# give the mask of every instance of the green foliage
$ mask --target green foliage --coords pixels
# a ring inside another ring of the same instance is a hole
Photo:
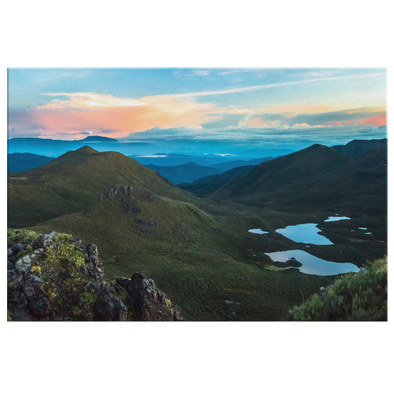
[[[72,235],[64,233],[56,233],[54,240],[55,242],[59,241],[61,242],[65,242],[72,238]]]
[[[387,320],[387,257],[370,262],[367,262],[367,268],[362,270],[358,273],[350,273],[336,280],[334,284],[327,287],[326,291],[321,295],[315,294],[310,299],[303,302],[300,307],[294,307],[294,320],[338,320],[361,321],[383,321]]]
[[[88,303],[95,303],[97,300],[97,294],[87,292],[83,292],[83,296],[84,300]]]
[[[31,230],[20,230],[16,229],[18,230],[12,230],[8,232],[7,237],[7,243],[10,244],[14,243],[31,244],[35,242],[41,234]],[[32,247],[31,250],[32,252]]]
[[[28,244],[26,248],[26,250],[27,254],[31,254],[33,252],[33,248],[31,244]]]
[[[84,264],[84,257],[83,253],[75,248],[73,244],[68,243],[64,243],[59,245],[59,246],[55,248],[51,246],[45,251],[46,264],[53,267],[57,267],[62,264],[66,264],[67,265],[71,264],[78,268],[82,267]]]

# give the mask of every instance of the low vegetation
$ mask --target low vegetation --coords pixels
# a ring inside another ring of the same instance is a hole
[[[366,263],[366,268],[357,273],[349,273],[336,280],[334,284],[327,287],[322,293],[314,295],[292,311],[294,320],[309,321],[307,320],[330,321],[387,321],[387,257]]]
[[[199,198],[176,187],[160,175],[133,160],[115,152],[100,153],[90,148],[69,152],[39,168],[10,176],[8,183],[8,228],[29,228],[23,239],[15,231],[12,242],[29,244],[35,241],[36,233],[52,231],[76,235],[86,242],[97,244],[107,277],[128,276],[136,270],[153,279],[172,301],[183,309],[185,320],[286,320],[290,309],[334,282],[338,278],[302,274],[297,268],[285,269],[279,264],[274,265],[265,253],[286,250],[300,249],[326,260],[341,262],[351,262],[363,267],[365,259],[374,260],[387,254],[387,170],[384,152],[368,153],[353,159],[326,147],[316,146],[302,152],[261,164],[246,175],[240,175],[232,179],[216,197]],[[300,223],[318,223],[323,232],[334,244],[326,246],[298,244],[274,231],[279,228]],[[104,197],[115,184],[133,188],[133,195],[114,194],[114,199]],[[324,223],[325,218],[337,214],[349,216],[352,220]],[[252,228],[260,228],[270,233],[264,235],[252,234],[247,231]],[[337,178],[330,171],[336,166],[341,169],[341,177]],[[60,252],[71,257],[72,251],[64,247]],[[66,241],[67,236],[57,235],[55,242]],[[317,199],[313,204],[303,199],[309,192],[309,199]],[[29,245],[19,253],[30,254]],[[86,294],[83,298],[90,302],[92,298]],[[358,228],[368,227],[368,234]],[[40,267],[33,266],[33,270],[39,271]]]

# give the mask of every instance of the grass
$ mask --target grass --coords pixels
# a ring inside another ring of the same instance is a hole
[[[53,230],[78,236],[86,243],[96,243],[108,277],[121,276],[130,277],[136,270],[155,280],[157,285],[171,300],[182,308],[186,320],[286,320],[290,309],[318,291],[320,287],[332,284],[336,278],[301,274],[297,269],[278,270],[264,253],[290,249],[301,249],[327,260],[353,263],[361,265],[366,261],[382,257],[387,253],[387,239],[387,216],[382,212],[381,201],[369,200],[363,196],[344,204],[326,201],[324,206],[311,205],[294,199],[294,194],[281,191],[282,197],[276,201],[274,192],[235,201],[221,198],[199,198],[180,190],[158,175],[129,158],[114,152],[99,153],[90,149],[70,152],[42,167],[12,176],[27,176],[28,180],[9,180],[9,207],[8,213],[9,227],[27,227],[39,231]],[[324,235],[331,239],[336,245],[307,247],[302,244],[298,244],[275,232],[277,228],[308,222],[319,223]],[[159,196],[159,200],[151,202],[144,198],[145,192],[128,199],[118,196],[112,200],[99,200],[98,196],[115,184],[120,184],[144,187]],[[351,220],[339,222],[324,223],[324,219],[334,214],[349,216]],[[264,236],[248,233],[249,228],[260,228],[270,233]],[[374,236],[366,236],[356,227],[370,227]],[[132,213],[125,213],[125,206],[131,207]],[[353,242],[354,237],[366,242]],[[228,305],[225,300],[234,300]]]

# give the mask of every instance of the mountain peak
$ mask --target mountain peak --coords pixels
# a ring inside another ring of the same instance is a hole
[[[84,146],[74,151],[75,152],[86,154],[92,154],[99,153],[98,151],[90,147],[91,146],[84,145]]]

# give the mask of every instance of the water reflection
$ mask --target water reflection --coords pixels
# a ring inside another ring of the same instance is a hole
[[[253,229],[247,230],[251,233],[260,234],[268,234],[268,231],[262,231],[261,229],[255,228],[257,229]]]
[[[265,253],[267,255],[274,261],[279,262],[286,262],[293,257],[304,265],[298,268],[303,273],[312,275],[327,276],[342,274],[350,272],[359,272],[359,268],[355,264],[349,263],[343,263],[333,262],[321,259],[306,252],[301,250],[288,250],[288,251]]]
[[[283,229],[278,229],[275,231],[294,241],[295,242],[312,244],[319,245],[332,245],[333,243],[327,238],[317,233],[322,230],[318,229],[316,224],[312,223],[303,224],[290,226]]]
[[[323,221],[326,222],[330,222],[344,220],[348,220],[351,218],[344,216],[331,216],[327,219]]]

